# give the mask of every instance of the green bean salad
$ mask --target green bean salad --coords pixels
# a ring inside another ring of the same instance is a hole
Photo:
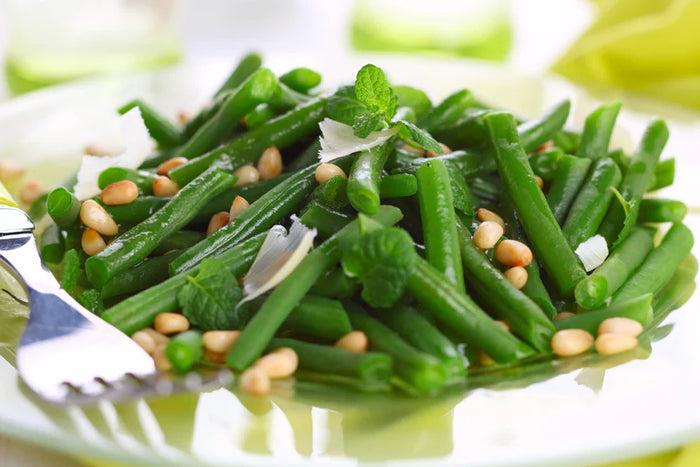
[[[617,354],[636,348],[641,332],[658,324],[668,312],[658,298],[675,290],[672,277],[689,260],[694,235],[682,222],[687,210],[683,202],[646,196],[673,183],[675,159],[659,159],[670,132],[662,120],[652,120],[633,154],[609,146],[621,102],[604,103],[587,117],[581,133],[564,129],[571,106],[564,100],[536,119],[522,120],[506,111],[489,107],[467,90],[459,90],[435,105],[423,90],[390,84],[381,68],[368,64],[358,71],[354,83],[321,93],[319,72],[299,67],[279,76],[263,66],[258,54],[245,55],[205,108],[175,124],[138,99],[119,108],[124,124],[143,131],[145,138],[131,135],[124,154],[111,157],[86,156],[76,177],[39,200],[53,222],[39,235],[42,258],[61,270],[62,286],[83,305],[131,337],[151,355],[160,371],[183,372],[222,365],[235,370],[239,387],[252,394],[265,395],[278,378],[349,386],[362,391],[396,391],[428,395],[465,383],[472,371],[546,358],[564,358],[586,353]]]

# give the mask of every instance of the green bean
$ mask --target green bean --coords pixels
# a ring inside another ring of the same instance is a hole
[[[653,248],[653,236],[650,230],[642,227],[635,227],[627,238],[611,252],[610,256],[589,276],[578,284],[575,291],[576,302],[583,308],[595,308],[601,306],[605,299],[617,291],[637,268],[641,265],[645,258]]]
[[[63,276],[61,282],[61,288],[70,294],[72,294],[77,283],[80,270],[80,261],[78,253],[74,248],[66,252],[63,258]]]
[[[654,173],[648,187],[647,192],[655,191],[669,186],[673,184],[675,176],[675,157],[658,162],[655,167]]]
[[[380,205],[380,187],[381,175],[389,153],[393,145],[392,139],[390,141],[371,149],[360,152],[351,167],[347,183],[347,196],[351,204],[357,211],[369,215],[375,215]]]
[[[60,263],[63,258],[65,250],[65,245],[61,230],[57,225],[52,223],[45,228],[38,238],[38,244],[42,259],[47,263],[55,264]]]
[[[185,372],[191,369],[197,362],[201,360],[204,352],[202,336],[200,331],[194,330],[189,330],[175,336],[168,342],[165,352],[168,359],[171,363],[174,369],[178,372]]]
[[[598,233],[602,235],[610,246],[623,240],[628,230],[622,228],[625,223],[632,225],[636,222],[642,197],[647,190],[656,164],[669,135],[668,128],[662,120],[655,120],[647,128],[642,138],[639,148],[630,161],[630,165],[620,185],[620,192],[622,196],[630,205],[628,214],[621,203],[612,203],[601,225]]]
[[[380,310],[374,316],[397,333],[403,339],[412,346],[421,351],[433,356],[443,362],[448,374],[448,378],[464,378],[466,373],[465,368],[465,363],[456,345],[442,333],[420,313],[410,307],[400,305],[394,308]]]
[[[473,109],[460,117],[457,121],[450,125],[436,128],[431,132],[434,137],[451,148],[464,148],[481,145],[488,141],[488,132],[485,126],[483,118],[491,110]]]
[[[331,270],[318,279],[315,284],[311,287],[310,292],[312,294],[329,298],[340,299],[346,299],[354,295],[359,289],[359,284],[353,279],[347,276],[341,268],[336,268]]]
[[[340,245],[346,241],[359,238],[359,224],[357,220],[352,222],[308,254],[294,270],[277,286],[243,330],[236,343],[228,353],[226,359],[229,366],[240,370],[246,368],[260,356],[281,324],[317,280],[331,267],[339,262],[341,254]],[[392,225],[402,217],[397,209],[386,206],[381,209],[377,215],[377,220],[383,224]]]
[[[271,106],[265,103],[259,105],[244,117],[245,127],[250,130],[260,127],[270,120],[276,117],[278,114]]]
[[[392,387],[389,381],[376,381],[372,382],[364,381],[356,377],[346,376],[329,373],[314,372],[306,370],[299,370],[294,374],[295,384],[295,388],[306,393],[309,391],[321,391],[325,394],[329,394],[329,388],[333,387],[333,393],[337,395],[339,386],[363,393],[377,393],[381,392],[386,393],[391,391]],[[391,377],[391,372],[389,368],[389,374]]]
[[[586,119],[577,154],[580,157],[586,158],[594,160],[604,157],[608,154],[608,147],[617,116],[622,104],[619,100],[602,105],[588,115]]]
[[[102,318],[123,332],[129,335],[152,324],[157,314],[165,312],[175,312],[178,308],[177,293],[187,282],[188,271],[172,277],[158,284],[132,296],[118,303],[104,312]],[[250,268],[266,236],[265,232],[243,242],[235,248],[223,253],[218,258],[235,276],[239,276]]]
[[[548,204],[558,224],[561,225],[565,222],[567,214],[587,176],[590,167],[592,163],[590,159],[579,158],[574,156],[564,155],[560,159],[548,196]]]
[[[503,182],[505,190],[514,204],[521,223],[534,250],[551,279],[564,296],[573,294],[574,288],[586,275],[577,257],[567,242],[543,194],[536,181],[528,163],[526,154],[518,140],[514,117],[506,113],[493,113],[486,117],[495,151],[497,166]]]
[[[249,237],[266,230],[273,226],[279,219],[295,211],[316,184],[315,175],[315,165],[294,174],[259,198],[224,227],[218,230],[187,250],[170,265],[171,275],[190,269],[207,257],[215,256],[232,247]],[[337,162],[342,165],[350,162],[347,158],[344,162]]]
[[[300,68],[295,68],[284,74],[279,77],[279,81],[295,91],[301,93],[307,93],[321,83],[322,77],[318,72],[305,67],[298,67]]]
[[[353,328],[366,334],[372,348],[389,354],[394,362],[394,371],[403,380],[420,391],[427,392],[439,389],[446,384],[448,376],[446,367],[441,361],[429,354],[421,351],[410,345],[397,334],[380,322],[367,315],[359,306],[348,307],[347,313]]]
[[[317,296],[307,295],[299,303],[281,325],[281,330],[304,336],[332,341],[336,341],[353,330],[345,310],[339,301]]]
[[[333,209],[341,209],[347,206],[349,202],[347,195],[347,179],[340,175],[336,175],[320,184],[313,190],[309,196],[309,201],[317,201]]]
[[[391,163],[390,169],[393,174],[400,173],[414,174],[423,163],[433,160],[442,160],[448,167],[453,168],[460,173],[466,179],[492,172],[496,169],[495,162],[489,154],[480,152],[459,150],[447,154],[441,155],[431,158],[410,156],[399,151],[396,152],[396,157]]]
[[[609,150],[608,157],[614,160],[617,163],[623,175],[629,165],[630,157],[626,155],[622,148],[618,148],[610,151]]]
[[[562,130],[555,134],[552,140],[555,146],[561,149],[564,153],[569,154],[576,154],[580,145],[581,134],[565,130]]]
[[[680,307],[688,301],[693,294],[696,288],[696,284],[695,280],[698,270],[698,260],[690,253],[681,263],[672,277],[654,296],[652,302],[652,307],[654,311],[653,319],[647,325],[644,334],[654,330],[665,320],[670,312]]]
[[[515,287],[488,259],[473,243],[471,235],[466,227],[460,224],[459,233],[459,243],[461,250],[461,256],[468,282],[473,287],[484,304],[488,306],[490,310],[509,325],[515,334],[540,352],[550,352],[550,342],[554,329],[550,320],[536,303]]]
[[[464,279],[460,254],[459,242],[456,226],[456,219],[449,177],[447,169],[442,161],[437,160],[424,163],[416,173],[418,185],[418,197],[427,261],[436,269],[460,292],[465,293]]]
[[[121,225],[134,225],[143,221],[153,215],[169,202],[170,198],[165,197],[147,196],[140,196],[130,203],[122,205],[102,205],[105,209],[116,222]]]
[[[333,209],[317,201],[311,201],[304,209],[301,214],[300,221],[308,227],[317,229],[320,236],[326,238],[331,236],[351,222],[357,216]]]
[[[98,316],[102,316],[104,309],[104,304],[101,298],[98,290],[94,289],[88,289],[83,292],[75,298],[78,303],[88,310],[94,314]]]
[[[477,177],[472,180],[471,187],[473,194],[482,200],[490,201],[497,204],[503,192],[503,186],[499,179],[488,178],[484,177]]]
[[[318,124],[325,115],[326,99],[318,99],[294,109],[287,113],[268,122],[264,125],[241,135],[229,143],[201,156],[197,157],[182,165],[170,171],[169,175],[179,186],[183,186],[209,167],[214,166],[231,171],[243,165],[256,162],[266,148],[273,145],[281,150],[301,140],[314,134],[318,131]]]
[[[270,341],[269,349],[274,349],[285,347],[292,348],[297,354],[299,358],[299,369],[317,372],[323,374],[329,373],[343,375],[358,378],[364,382],[388,382],[392,373],[392,360],[390,356],[384,353],[370,352],[359,354],[342,349],[324,345],[313,344],[292,339],[275,338]]]
[[[200,241],[205,237],[205,233],[197,231],[187,230],[181,230],[174,233],[159,243],[157,247],[150,253],[154,256],[159,256],[167,253],[173,250],[183,250],[192,246]]]
[[[237,88],[256,71],[262,66],[262,58],[256,53],[252,52],[243,56],[235,68],[216,92],[214,96],[218,96],[227,91]]]
[[[517,129],[518,138],[525,152],[530,152],[534,151],[544,143],[552,139],[563,127],[568,117],[570,108],[570,104],[569,100],[563,100],[554,106],[537,119],[530,120],[518,126]]]
[[[51,191],[48,196],[46,203],[47,208],[47,212],[58,226],[64,229],[71,229],[78,219],[81,207],[81,203],[76,196],[65,188],[60,187]]]
[[[102,298],[107,298],[135,293],[156,285],[169,278],[168,266],[173,259],[177,257],[178,251],[164,255],[150,258],[122,272],[117,274],[106,282],[101,290],[101,294]]]
[[[648,292],[655,293],[666,284],[683,260],[689,253],[694,242],[693,235],[690,229],[682,223],[674,223],[666,234],[658,247],[652,250],[641,265],[627,280],[613,296],[611,303],[617,303],[631,299]]]
[[[616,303],[606,307],[594,310],[589,310],[571,317],[558,320],[553,323],[557,330],[565,329],[583,329],[596,336],[599,325],[606,319],[616,317],[621,317],[635,320],[644,326],[650,322],[654,313],[651,304],[653,294],[649,293],[623,302]]]
[[[180,157],[191,159],[201,155],[215,147],[229,130],[237,125],[244,116],[258,105],[269,100],[278,87],[277,79],[269,69],[260,69],[254,73],[239,87],[226,98],[216,115],[199,128],[195,134],[184,144],[177,154]]]
[[[576,198],[570,208],[562,228],[565,238],[574,250],[584,241],[595,235],[609,207],[613,197],[612,187],[616,189],[623,177],[616,163],[611,158],[603,157],[595,160],[585,181],[579,190]]]
[[[638,221],[644,223],[652,223],[679,222],[683,220],[688,210],[687,206],[681,201],[667,199],[651,198],[646,198],[641,200]]]
[[[212,198],[232,184],[235,176],[214,168],[205,172],[197,178],[195,182],[184,187],[172,197],[170,201],[158,211],[147,219],[116,238],[112,243],[99,253],[89,258],[86,262],[86,271],[89,281],[97,286],[102,286],[105,282],[118,273],[127,269],[140,261],[154,249],[164,239],[190,222],[198,210]]]
[[[102,171],[98,178],[98,187],[102,190],[107,186],[118,181],[127,180],[134,182],[137,186],[142,194],[152,195],[153,183],[158,175],[152,171],[142,170],[137,170],[121,167],[111,167]]]
[[[49,193],[44,192],[32,202],[29,208],[26,212],[32,220],[36,223],[42,220],[47,213],[47,201]]]
[[[319,138],[315,138],[312,143],[307,146],[292,162],[285,167],[285,170],[289,172],[294,172],[315,164],[319,161],[319,152],[321,149],[320,140]]]
[[[157,142],[159,147],[164,148],[171,148],[180,144],[180,132],[168,119],[161,115],[154,109],[144,102],[139,99],[135,99],[126,104],[118,109],[118,112],[123,115],[133,108],[138,107],[144,123],[151,137]]]
[[[419,126],[429,132],[433,132],[434,130],[448,126],[456,122],[463,115],[466,110],[474,104],[474,97],[470,91],[466,90],[460,90],[450,95],[435,107],[422,116],[417,122]]]
[[[388,198],[406,197],[413,196],[417,191],[417,182],[415,176],[410,174],[397,174],[382,177],[380,184],[380,195],[381,199]]]
[[[559,161],[564,154],[562,150],[558,148],[552,148],[539,151],[532,154],[529,159],[530,165],[534,173],[542,178],[543,180],[548,181],[553,179],[555,175]]]
[[[456,335],[481,349],[498,362],[511,362],[534,353],[532,349],[502,328],[482,310],[478,307],[470,297],[459,292],[444,280],[443,276],[425,261],[421,258],[416,258],[414,270],[409,279],[406,290],[440,323],[453,331]]]

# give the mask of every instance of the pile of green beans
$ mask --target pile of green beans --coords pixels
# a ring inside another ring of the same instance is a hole
[[[38,238],[43,259],[65,271],[64,285],[72,295],[91,298],[103,319],[130,336],[149,327],[158,331],[161,313],[176,313],[189,318],[191,327],[171,336],[161,352],[175,371],[184,373],[203,366],[224,365],[241,374],[241,387],[250,371],[265,372],[265,358],[293,351],[297,380],[347,385],[365,391],[392,390],[431,395],[451,386],[464,386],[472,371],[488,365],[516,365],[555,354],[553,335],[574,328],[594,335],[607,318],[629,318],[649,330],[686,299],[692,281],[679,272],[696,273],[692,231],[682,223],[689,208],[681,201],[645,195],[674,183],[675,159],[659,160],[669,134],[664,121],[652,121],[633,155],[609,147],[622,103],[603,104],[587,117],[582,131],[563,130],[571,108],[568,100],[559,102],[538,117],[524,120],[480,103],[470,90],[459,90],[433,106],[421,91],[396,87],[397,115],[387,114],[376,129],[402,123],[406,127],[378,145],[364,145],[325,166],[319,162],[321,120],[338,114],[338,98],[345,113],[367,111],[375,121],[381,106],[359,101],[366,89],[340,88],[335,95],[314,91],[322,81],[319,72],[300,66],[276,77],[255,53],[245,55],[213,96],[211,104],[180,126],[139,98],[119,108],[121,115],[137,106],[158,150],[138,168],[110,167],[95,180],[102,193],[87,204],[64,186],[44,195],[48,226]],[[309,252],[289,251],[274,259],[266,292],[248,301],[252,265],[269,255],[268,235],[275,226],[291,227],[303,223],[315,238]],[[588,272],[579,256],[596,234],[604,238],[610,253]],[[129,188],[132,197],[122,203],[103,194],[120,186]],[[396,302],[371,302],[379,284]],[[221,335],[234,336],[225,351],[211,343]],[[429,137],[449,148],[441,155],[430,151]]]

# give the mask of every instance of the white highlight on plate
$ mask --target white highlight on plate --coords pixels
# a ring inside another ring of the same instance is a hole
[[[589,272],[595,269],[603,263],[608,256],[609,252],[606,240],[600,235],[596,235],[583,242],[576,248],[575,252],[582,262],[586,271]]]
[[[319,161],[325,163],[353,153],[370,149],[383,143],[398,132],[397,128],[388,129],[372,132],[365,138],[360,138],[355,135],[351,126],[345,124],[328,118],[326,118],[318,124],[322,134],[320,139],[321,149],[319,152]]]
[[[98,177],[103,170],[112,167],[121,167],[133,169],[137,169],[153,150],[154,144],[145,125],[139,107],[134,107],[119,118],[125,149],[120,155],[99,157],[84,154],[77,176],[77,182],[74,189],[74,193],[78,199],[83,200],[99,194]]]
[[[288,234],[284,227],[280,225],[274,226],[268,233],[258,253],[254,262],[245,277],[243,290],[245,297],[240,303],[249,301],[275,287],[291,273],[304,258],[313,245],[313,241],[317,233],[316,229],[310,229],[300,222],[298,218],[292,216],[293,222]]]

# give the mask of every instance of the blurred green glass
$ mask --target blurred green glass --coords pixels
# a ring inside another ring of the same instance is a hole
[[[503,0],[434,0],[430,1],[406,0],[357,0],[352,20],[351,31],[352,46],[357,50],[372,51],[383,51],[454,55],[497,61],[505,60],[511,48],[513,33],[508,13],[507,2]]]
[[[88,76],[109,73],[152,69],[177,62],[181,55],[176,26],[177,0],[51,0],[6,0],[2,3],[4,20],[7,27],[7,42],[5,70],[8,87],[13,94],[20,94],[45,86]]]

